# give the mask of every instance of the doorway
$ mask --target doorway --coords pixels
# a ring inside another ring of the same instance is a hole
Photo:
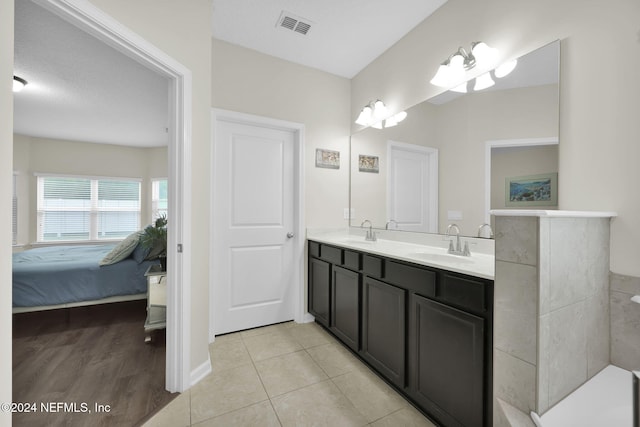
[[[190,351],[190,269],[190,222],[183,219],[191,217],[191,179],[187,171],[190,163],[191,143],[191,71],[136,34],[125,28],[118,22],[88,2],[76,2],[61,0],[39,0],[38,4],[137,61],[153,71],[168,78],[170,85],[169,107],[170,111],[168,127],[169,139],[168,155],[169,167],[168,179],[169,185],[168,216],[173,220],[168,235],[167,298],[166,389],[171,392],[180,392],[189,388],[191,384]]]
[[[262,117],[214,109],[212,120],[213,126],[212,190],[212,262],[210,290],[210,342],[217,335],[290,320],[302,321],[304,306],[302,255],[304,242],[302,185],[303,125]]]
[[[516,139],[494,140],[486,141],[485,146],[485,223],[490,225],[492,219],[490,213],[491,207],[492,167],[492,150],[495,148],[520,148],[544,146],[556,146],[560,143],[558,137],[545,137],[543,138],[530,138]]]

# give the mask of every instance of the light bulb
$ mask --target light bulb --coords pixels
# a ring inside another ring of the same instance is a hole
[[[451,59],[449,64],[450,74],[450,78],[448,86],[457,85],[465,79],[464,58],[461,54],[455,54]]]
[[[399,123],[398,122],[395,118],[395,116],[390,116],[392,117],[387,118],[384,123],[384,127],[387,128],[395,126]]]
[[[369,126],[372,120],[372,111],[371,107],[367,106],[365,106],[360,113],[355,123],[364,126]]]
[[[373,113],[373,119],[377,121],[380,121],[387,118],[389,115],[389,111],[382,101],[381,100],[377,100],[374,104]]]
[[[477,91],[485,89],[490,87],[494,85],[495,83],[488,72],[486,73],[481,75],[477,77],[475,83],[474,87],[474,91]]]
[[[27,82],[27,81],[19,77],[15,76],[13,76],[13,92],[19,92],[26,86]]]
[[[467,83],[469,82],[465,82],[448,90],[455,92],[463,93],[467,93]]]
[[[431,79],[430,83],[436,86],[443,87],[448,87],[450,79],[450,70],[448,66],[449,65],[441,64],[438,69],[436,75]]]
[[[398,123],[404,120],[407,116],[407,112],[406,111],[402,111],[393,116],[397,123]]]
[[[383,124],[382,121],[379,121],[372,124],[371,127],[377,129],[381,129],[383,128]]]
[[[497,49],[489,47],[486,43],[482,42],[478,42],[473,45],[472,49],[472,53],[476,60],[476,65],[480,68],[485,69],[491,68],[494,64],[497,59],[498,53]]]
[[[495,77],[499,78],[503,78],[509,74],[514,70],[517,65],[517,59],[514,59],[514,60],[504,63],[497,67],[494,71]]]

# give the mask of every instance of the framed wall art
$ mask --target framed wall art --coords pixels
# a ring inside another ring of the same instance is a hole
[[[320,168],[339,169],[340,165],[340,152],[331,150],[321,149],[316,149],[316,155],[315,166]]]
[[[359,172],[379,173],[379,157],[375,156],[359,155]]]
[[[505,178],[505,206],[510,207],[545,206],[557,206],[558,202],[558,173],[547,173],[538,175],[510,177]]]

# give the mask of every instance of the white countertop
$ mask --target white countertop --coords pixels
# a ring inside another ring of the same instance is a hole
[[[461,236],[462,246],[467,240],[470,244],[471,256],[467,257],[447,254],[449,240],[442,235],[426,235],[421,239],[425,243],[416,243],[417,237],[406,234],[407,240],[413,240],[412,242],[402,241],[402,233],[388,233],[378,230],[374,230],[379,235],[376,242],[365,241],[364,230],[329,230],[307,229],[307,239],[320,242],[382,256],[473,276],[491,280],[494,280],[495,261],[493,241],[488,239],[479,239]]]
[[[545,217],[562,217],[585,218],[608,218],[617,217],[617,212],[595,211],[580,211],[558,210],[533,210],[511,209],[501,209],[499,210],[491,210],[489,214],[496,216],[522,216]]]

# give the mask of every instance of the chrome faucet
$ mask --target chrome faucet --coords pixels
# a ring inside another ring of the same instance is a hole
[[[375,241],[377,240],[375,232],[372,229],[372,222],[366,219],[361,223],[361,228],[364,228],[365,223],[369,223],[369,229],[366,234],[365,239],[367,241]]]
[[[490,239],[494,238],[494,234],[491,225],[487,223],[485,223],[478,227],[477,237],[480,238],[482,238],[481,234],[482,234],[483,229],[488,226]]]
[[[460,231],[459,227],[455,224],[451,224],[447,226],[446,237],[450,237],[452,228],[455,228],[456,236],[456,244],[454,249],[453,239],[449,241],[449,247],[447,253],[449,254],[466,256],[470,256],[470,252],[468,242],[465,242],[464,248],[463,250],[461,246],[460,235]]]
[[[395,225],[394,229],[395,227],[397,230],[397,222],[395,220],[391,219],[386,223],[385,228],[387,230],[389,229],[389,225],[392,223],[396,224]]]

